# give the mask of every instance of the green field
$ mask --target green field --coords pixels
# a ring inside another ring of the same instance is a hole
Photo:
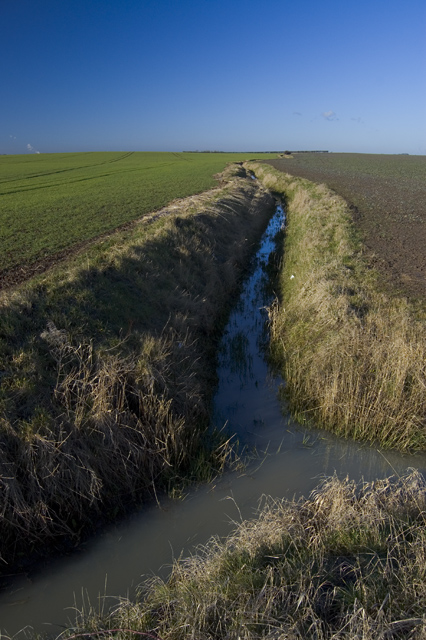
[[[88,153],[0,156],[0,272],[11,269],[23,263],[30,263],[97,236],[164,206],[172,200],[204,191],[215,184],[213,175],[223,169],[227,163],[251,158],[253,154],[204,153],[93,152]],[[260,154],[265,158],[275,158],[277,154]]]

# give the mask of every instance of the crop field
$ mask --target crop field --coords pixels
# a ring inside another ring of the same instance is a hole
[[[132,221],[149,212],[159,209],[172,200],[204,191],[216,184],[213,175],[223,170],[227,163],[250,158],[254,154],[202,153],[154,153],[95,152],[88,153],[0,156],[0,285],[15,284],[34,272],[34,264],[41,268],[55,260],[54,256],[84,242]],[[274,153],[261,157],[275,157]]]
[[[375,264],[396,288],[412,296],[425,298],[426,291],[426,156],[386,155],[331,153],[294,153],[292,157],[267,161],[281,171],[319,183],[324,183],[346,199],[354,208],[354,218],[362,233],[365,245]]]

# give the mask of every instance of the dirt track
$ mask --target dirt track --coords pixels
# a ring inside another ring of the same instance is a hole
[[[355,222],[361,230],[369,259],[385,276],[392,287],[410,297],[426,299],[426,156],[372,156],[361,154],[319,154],[309,153],[267,162],[278,170],[316,182],[324,183],[345,198],[352,207]]]

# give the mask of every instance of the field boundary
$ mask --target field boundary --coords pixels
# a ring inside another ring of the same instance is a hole
[[[380,271],[392,291],[398,290],[401,294],[424,302],[426,298],[426,254],[424,250],[426,243],[426,156],[409,156],[386,154],[331,153],[327,154],[295,153],[293,157],[264,161],[280,171],[320,184],[324,184],[340,195],[352,206],[351,210],[357,224],[357,228],[363,236],[363,247],[371,264]]]
[[[183,154],[164,152],[91,152],[93,153],[45,154],[30,156],[0,156],[1,185],[0,224],[2,231],[0,239],[0,271],[4,280],[7,270],[12,270],[17,280],[22,265],[30,276],[29,264],[37,263],[40,271],[44,261],[48,265],[57,254],[108,233],[167,205],[173,200],[201,193],[216,186],[214,175],[224,170],[228,163],[246,160],[253,156],[246,154],[212,154],[204,153]],[[274,157],[274,154],[265,154],[265,158]]]
[[[23,263],[11,269],[0,271],[0,291],[9,289],[25,282],[56,267],[62,263],[78,255],[105,240],[123,232],[130,231],[138,225],[151,223],[160,217],[174,213],[178,213],[180,208],[186,208],[191,200],[196,207],[196,203],[197,193],[193,196],[172,200],[164,207],[158,210],[147,213],[141,218],[124,223],[113,229],[100,234],[93,238],[83,241],[63,250],[29,263]],[[221,187],[218,186],[205,192],[200,196],[203,201],[208,193],[213,198],[214,195]],[[221,179],[219,174],[217,179]]]
[[[224,436],[210,433],[209,407],[216,378],[215,353],[220,333],[250,257],[275,207],[274,197],[258,183],[244,176],[241,167],[232,167],[223,174],[223,184],[210,191],[175,202],[126,229],[102,239],[49,272],[1,294],[0,339],[0,557],[10,564],[32,552],[37,555],[70,539],[73,545],[82,536],[164,491],[177,496],[188,482],[208,481],[233,459],[232,447]]]
[[[425,450],[426,446],[426,368],[425,311],[404,297],[388,294],[379,275],[364,258],[363,249],[347,203],[327,187],[285,174],[267,165],[251,163],[247,165],[268,189],[284,194],[287,208],[287,223],[283,262],[279,283],[278,299],[271,312],[271,345],[272,357],[286,381],[285,395],[292,411],[299,421],[326,428],[340,435],[399,449]]]

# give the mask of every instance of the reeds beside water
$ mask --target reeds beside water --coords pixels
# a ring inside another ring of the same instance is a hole
[[[268,166],[250,163],[250,167],[268,188],[285,195],[288,218],[277,302],[271,310],[271,349],[274,362],[281,370],[286,383],[286,397],[293,412],[300,421],[326,428],[340,435],[378,443],[382,446],[400,449],[424,450],[426,446],[426,354],[425,309],[386,289],[378,273],[367,264],[348,206],[344,200],[326,187],[281,173]]]
[[[308,498],[297,501],[265,500],[256,519],[242,522],[228,538],[222,541],[213,539],[194,556],[177,561],[167,582],[154,577],[144,585],[135,601],[123,599],[110,615],[100,615],[89,608],[81,616],[76,628],[61,636],[75,638],[84,633],[94,637],[99,633],[122,640],[146,635],[161,640],[212,639],[277,640],[369,640],[405,638],[424,638],[426,631],[426,543],[425,526],[426,486],[422,476],[415,472],[406,476],[360,485],[333,477],[325,480]]]

